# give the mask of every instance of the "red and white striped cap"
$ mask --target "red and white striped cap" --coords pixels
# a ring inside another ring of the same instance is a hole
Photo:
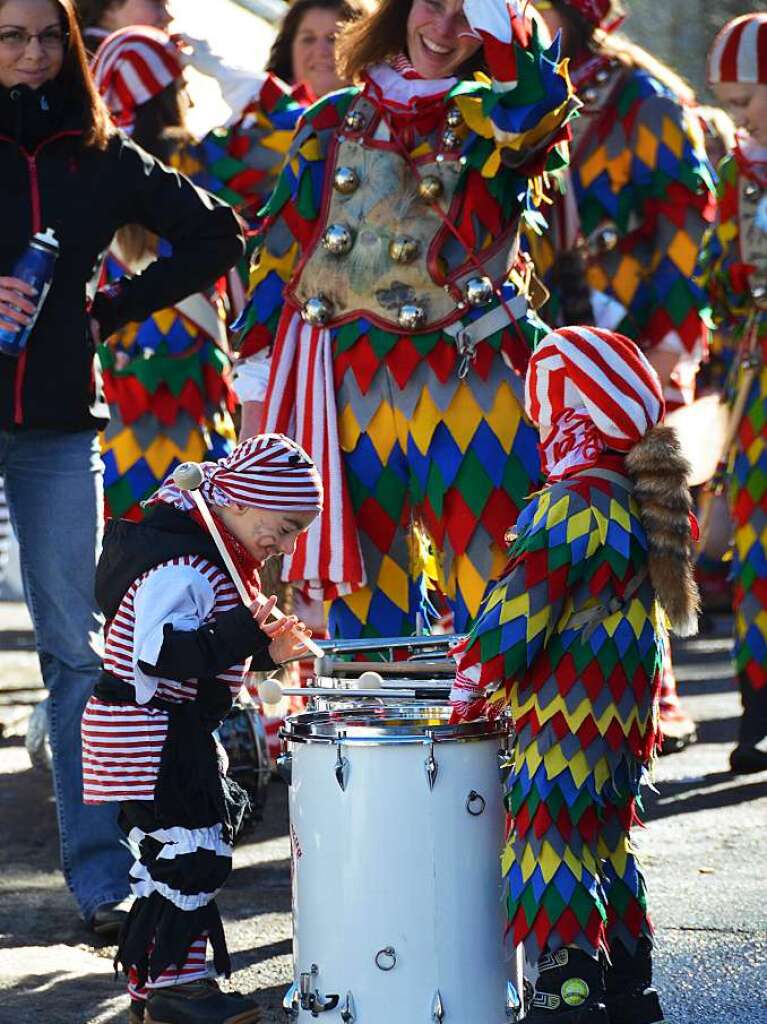
[[[708,55],[708,80],[711,85],[731,83],[740,84],[767,84],[767,13],[750,13],[731,20],[720,30]]]
[[[553,478],[594,463],[606,447],[628,452],[664,415],[664,404],[661,386],[655,371],[633,341],[619,334],[601,329],[579,326],[562,328],[551,333],[544,339],[531,358],[526,377],[526,412],[539,428],[541,435],[541,448],[547,474]]]
[[[234,504],[277,511],[320,512],[323,505],[323,484],[315,464],[297,443],[281,434],[261,434],[248,439],[239,444],[230,455],[216,462],[205,462],[198,464],[203,476],[203,481],[199,489],[208,504],[226,507]],[[147,507],[162,501],[188,511],[194,504],[188,493],[178,488],[171,474],[147,502]]]
[[[135,121],[136,109],[158,95],[183,74],[184,62],[178,47],[167,33],[149,26],[132,26],[114,32],[103,41],[95,56],[92,68],[95,83],[109,110],[115,123],[121,128],[130,131]]]
[[[572,7],[588,22],[598,27],[602,27],[608,16],[617,18],[620,13],[618,6],[613,0],[565,0],[568,6]]]

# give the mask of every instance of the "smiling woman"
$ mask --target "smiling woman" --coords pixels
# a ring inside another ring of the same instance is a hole
[[[10,274],[33,234],[52,228],[61,247],[49,293],[19,359],[0,355],[0,468],[19,545],[22,568],[49,698],[49,719],[63,870],[82,915],[93,927],[119,927],[113,905],[127,895],[127,861],[113,809],[83,806],[78,720],[98,674],[101,621],[93,596],[96,559],[101,542],[103,492],[97,430],[106,424],[106,411],[95,354],[97,337],[108,338],[115,330],[208,285],[237,259],[244,246],[232,211],[163,166],[114,129],[89,75],[83,42],[71,0],[0,0],[0,328],[12,331],[27,325],[34,309],[32,288]],[[117,282],[96,294],[90,310],[86,306],[86,287],[95,265],[118,229],[137,222],[169,241],[171,257],[150,265],[142,276]]]

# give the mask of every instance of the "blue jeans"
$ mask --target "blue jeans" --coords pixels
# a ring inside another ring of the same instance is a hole
[[[117,824],[118,804],[83,805],[80,720],[101,668],[101,620],[94,597],[95,568],[102,541],[103,507],[102,468],[98,439],[94,431],[70,433],[31,430],[14,433],[0,432],[0,472],[3,476],[13,529],[19,542],[24,593],[34,626],[43,680],[49,692],[48,704],[54,787],[58,816],[61,862],[65,878],[86,922],[100,904],[121,900],[129,893],[128,873],[132,858],[120,841],[123,836]]]

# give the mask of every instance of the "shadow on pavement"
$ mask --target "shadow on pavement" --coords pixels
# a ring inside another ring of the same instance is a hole
[[[645,819],[648,823],[673,816],[723,808],[767,797],[767,778],[760,776],[749,782],[742,776],[734,776],[728,772],[716,772],[698,778],[658,783],[658,794],[649,794],[645,799]]]

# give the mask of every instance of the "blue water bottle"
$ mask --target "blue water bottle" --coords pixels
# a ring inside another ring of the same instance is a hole
[[[45,301],[52,282],[56,260],[59,252],[59,243],[52,228],[34,235],[27,248],[11,270],[10,276],[20,279],[36,288],[36,297],[31,297],[31,301],[36,301],[36,307],[29,324],[20,326],[18,332],[0,327],[0,352],[17,358],[24,349]]]

